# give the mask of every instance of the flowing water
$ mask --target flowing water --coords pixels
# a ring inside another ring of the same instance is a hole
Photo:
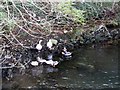
[[[105,47],[103,46],[101,46],[97,45],[99,46],[85,47],[81,48],[73,51],[73,56],[71,60],[67,60],[62,62],[56,67],[54,68],[50,66],[47,66],[41,65],[37,67],[33,67],[29,69],[25,70],[24,74],[14,74],[12,79],[8,80],[4,79],[2,81],[2,88],[7,88],[12,90],[16,90],[19,88],[25,88],[34,90],[38,89],[39,90],[40,88],[43,90],[43,88],[48,88],[52,90],[68,90],[73,89],[71,90],[90,89],[102,89],[106,88],[116,90],[114,89],[119,88],[119,72],[118,74],[119,67],[118,63],[119,61],[118,56],[119,50],[118,52],[119,47],[114,45]]]

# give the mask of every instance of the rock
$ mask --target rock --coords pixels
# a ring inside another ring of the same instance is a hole
[[[112,29],[110,33],[113,39],[119,39],[120,37],[120,30],[118,29],[113,29],[113,31]]]

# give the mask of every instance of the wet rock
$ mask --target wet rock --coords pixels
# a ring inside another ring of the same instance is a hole
[[[120,39],[120,29],[114,29],[110,31],[110,33],[112,37],[112,39]]]
[[[119,85],[119,82],[115,82],[115,85]]]
[[[83,77],[83,75],[81,74],[78,75],[81,77]]]
[[[116,78],[119,78],[119,76],[116,76]]]
[[[2,70],[2,77],[8,79],[6,80],[11,80],[9,79],[13,78],[13,68],[10,67],[14,64],[10,63],[6,63],[2,66],[4,67]]]
[[[97,28],[99,29],[96,29],[94,33],[95,35],[95,40],[98,41],[103,41],[107,40],[110,36],[110,34],[106,26],[105,25],[101,25]]]
[[[102,72],[106,74],[109,72]]]
[[[86,84],[86,82],[84,81],[81,83]]]
[[[81,44],[79,45],[83,44],[82,45],[86,44],[95,43],[107,41],[113,39],[120,39],[120,29],[107,30],[109,29],[104,25],[100,25],[98,26],[97,26],[92,29],[88,31],[86,31],[80,35],[79,37],[81,36],[82,40],[79,38],[79,40],[78,41],[80,42],[75,41],[74,39],[74,42]],[[80,43],[81,41],[82,43]]]
[[[95,83],[95,81],[90,81],[93,83]]]
[[[8,69],[8,78],[13,78],[13,70],[12,69]]]

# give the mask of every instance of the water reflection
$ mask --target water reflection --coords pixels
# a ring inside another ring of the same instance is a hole
[[[40,76],[48,73],[58,72],[58,68],[55,68],[51,66],[47,65],[48,66],[41,65],[40,66],[31,68],[30,71],[31,71],[31,75],[37,77],[42,77]]]
[[[32,76],[35,76],[40,77],[42,75],[43,71],[43,66],[41,65],[42,66],[32,68],[31,70]]]

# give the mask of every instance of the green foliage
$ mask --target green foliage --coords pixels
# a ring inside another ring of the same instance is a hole
[[[15,25],[15,20],[10,18],[8,18],[7,13],[6,13],[2,11],[0,13],[0,22],[3,23],[5,24],[3,25],[5,25],[3,29],[5,29],[2,31],[8,32],[8,31],[13,29]]]
[[[83,38],[80,36],[83,34],[84,30],[79,28],[77,28],[73,31],[75,32],[72,32],[70,36],[70,40],[75,43],[77,41],[75,40],[80,40],[80,43],[83,43]]]
[[[86,2],[82,3],[80,2],[76,2],[75,8],[76,7],[78,9],[85,11],[85,13],[84,17],[88,20],[95,19],[100,19],[98,20],[105,19],[106,19],[106,15],[110,16],[109,15],[109,13],[107,12],[111,11],[115,11],[113,10],[114,2]],[[109,18],[108,16],[107,18]]]
[[[5,12],[1,11],[0,12],[0,21],[2,21],[6,19],[7,18],[7,14]]]
[[[58,10],[60,10],[65,16],[65,14],[76,22],[81,23],[79,24],[83,24],[85,21],[84,15],[84,11],[82,10],[80,10],[76,9],[73,5],[75,4],[71,1],[67,1],[69,2],[60,3],[58,6]]]
[[[13,29],[15,26],[16,21],[13,19],[11,19],[6,22],[8,27],[8,28]]]
[[[100,17],[98,16],[101,15],[103,10],[102,5],[99,1],[99,3],[87,2],[83,3],[77,2],[76,5],[77,3],[76,8],[86,11],[85,12],[85,16],[84,17],[88,19],[96,18]]]

